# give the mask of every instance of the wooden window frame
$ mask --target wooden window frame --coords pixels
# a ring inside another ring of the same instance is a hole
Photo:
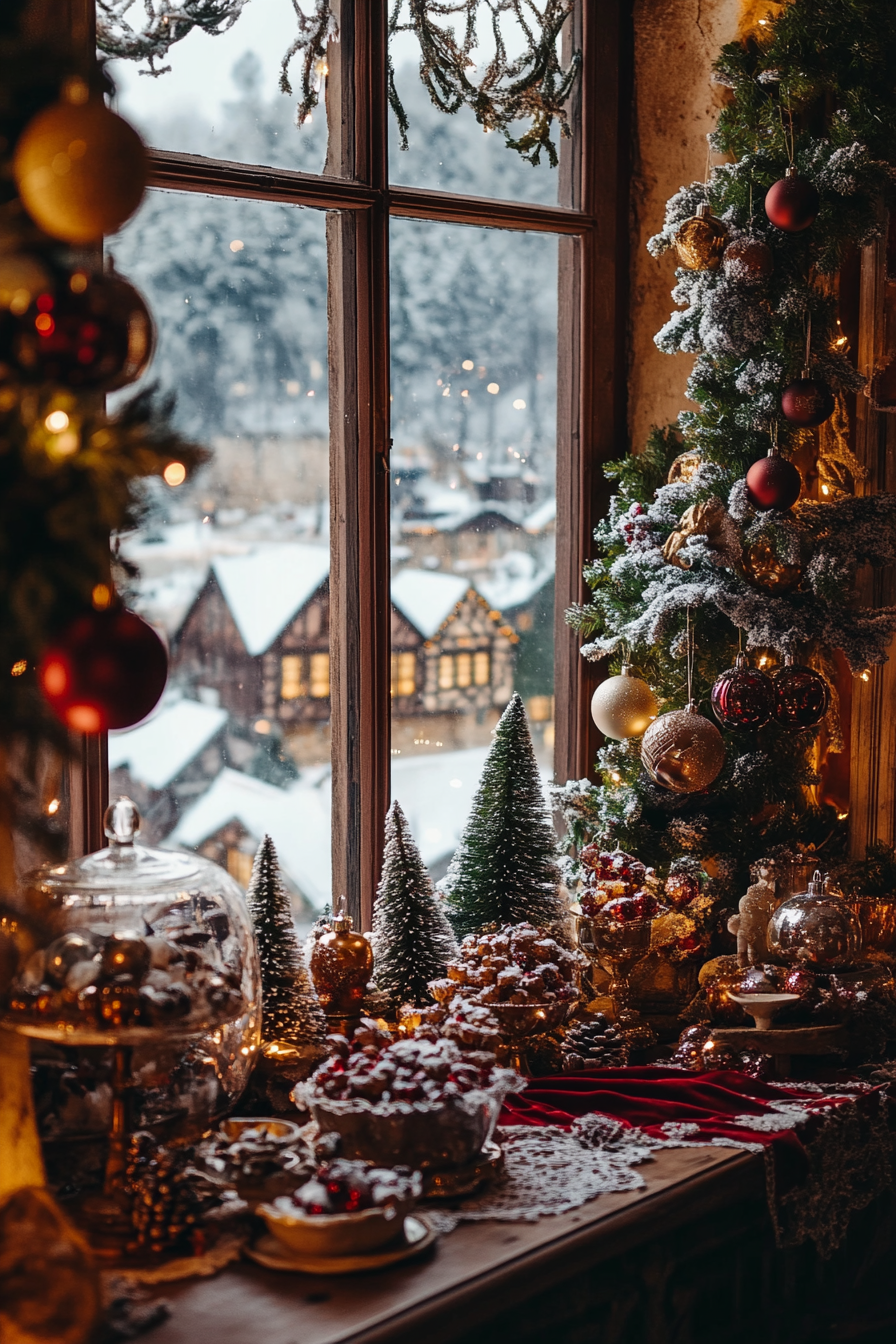
[[[321,175],[234,163],[169,151],[151,150],[150,187],[300,205],[327,211],[330,417],[332,873],[334,895],[344,894],[355,920],[368,929],[381,860],[384,817],[390,800],[390,708],[391,692],[389,504],[389,220],[393,217],[559,235],[556,605],[555,610],[555,778],[587,776],[598,742],[588,705],[601,670],[579,656],[579,640],[563,620],[564,609],[587,598],[582,573],[595,525],[606,509],[609,491],[598,464],[626,451],[626,358],[628,195],[628,134],[632,63],[631,16],[628,0],[577,0],[565,34],[565,57],[580,49],[583,69],[572,99],[574,139],[561,141],[558,206],[463,196],[390,184],[388,175],[387,0],[336,0],[341,41],[334,48],[327,85],[329,140],[327,161]],[[102,843],[96,816],[104,800],[103,745],[85,747],[76,822],[84,849]],[[72,34],[90,30],[91,0],[69,0]]]

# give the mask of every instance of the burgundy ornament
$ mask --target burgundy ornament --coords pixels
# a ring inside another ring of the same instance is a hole
[[[827,684],[819,674],[810,668],[794,664],[791,655],[786,655],[784,666],[778,670],[773,681],[775,697],[775,719],[781,727],[796,729],[807,729],[815,727],[821,722],[828,710],[830,698]]]
[[[729,243],[722,256],[722,268],[726,278],[736,283],[755,285],[760,283],[771,275],[774,269],[774,261],[772,252],[767,243],[758,237],[744,236]]]
[[[119,606],[88,612],[73,621],[55,646],[46,651],[37,672],[42,691],[54,712],[70,728],[83,734],[128,728],[142,721],[155,707],[164,691],[168,669],[168,653],[158,633],[138,615]]]
[[[811,181],[799,175],[791,165],[785,177],[774,184],[769,190],[765,199],[765,211],[771,223],[785,232],[800,232],[811,226],[818,214],[820,207],[820,199],[817,189]]]
[[[115,390],[135,381],[146,370],[154,350],[154,326],[146,303],[136,289],[111,268],[104,273],[78,269],[60,278],[56,285],[41,291],[8,334],[8,361],[25,380],[53,382],[64,387]]]
[[[714,683],[711,693],[711,704],[716,718],[723,727],[738,730],[758,729],[769,721],[774,711],[774,688],[770,678],[761,670],[749,666],[744,655],[738,652],[734,666],[721,674]]]
[[[655,918],[659,911],[659,904],[655,896],[650,891],[642,890],[629,895],[615,897],[602,906],[599,913],[602,918],[610,918],[619,923],[626,923]]]
[[[767,457],[760,459],[751,466],[746,475],[747,496],[753,506],[760,509],[787,510],[797,501],[802,488],[802,479],[796,467],[778,454],[776,449],[771,448]]]
[[[824,379],[810,377],[810,368],[804,368],[801,377],[788,385],[782,393],[781,404],[783,414],[789,422],[802,427],[814,427],[820,425],[832,415],[835,407],[835,401],[832,391]]]

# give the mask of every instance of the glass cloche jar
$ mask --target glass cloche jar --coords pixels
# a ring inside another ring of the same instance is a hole
[[[851,966],[857,961],[862,949],[862,931],[858,918],[842,898],[830,890],[821,872],[816,870],[807,891],[790,897],[779,906],[769,921],[767,939],[770,953],[782,961],[800,964],[816,970],[830,970]]]
[[[28,878],[28,903],[43,945],[25,949],[5,1006],[3,1026],[40,1040],[70,1047],[134,1047],[133,1088],[147,1093],[145,1123],[191,1111],[199,1127],[230,1107],[244,1089],[259,1046],[261,1006],[258,957],[244,894],[227,872],[198,855],[136,845],[140,817],[131,799],[120,798],[108,808],[104,821],[109,847],[61,865],[46,865]]]

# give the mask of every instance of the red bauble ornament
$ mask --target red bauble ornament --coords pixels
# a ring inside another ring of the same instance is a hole
[[[626,923],[655,918],[659,912],[659,905],[654,894],[644,890],[633,894],[615,897],[602,906],[599,912],[601,918],[607,918],[619,923]]]
[[[817,189],[811,181],[798,174],[792,165],[787,171],[785,178],[778,181],[769,190],[765,199],[765,211],[771,223],[786,232],[799,232],[811,226],[818,214],[820,207],[820,199]]]
[[[154,330],[148,307],[136,288],[110,268],[106,273],[90,273],[79,269],[60,279],[58,284],[37,294],[34,301],[8,334],[8,360],[25,379],[47,381],[73,388],[89,387],[111,392],[138,379],[148,366],[154,349]]]
[[[805,729],[815,727],[821,722],[828,710],[830,699],[827,684],[819,674],[810,668],[794,664],[791,656],[787,655],[784,666],[774,676],[775,706],[775,719],[784,728]]]
[[[774,269],[774,261],[772,252],[767,243],[758,237],[744,236],[729,243],[722,256],[722,268],[727,279],[745,285],[755,285],[760,283],[771,275]]]
[[[721,674],[714,683],[711,693],[711,704],[716,718],[722,726],[737,730],[748,730],[760,728],[769,721],[774,710],[774,688],[770,678],[763,672],[748,665],[745,656],[739,652],[734,666]]]
[[[760,509],[773,509],[784,511],[790,508],[799,497],[802,486],[802,479],[796,467],[785,459],[781,458],[775,449],[771,449],[767,457],[759,460],[752,465],[746,475],[747,496],[753,506]]]
[[[88,612],[72,621],[57,645],[46,652],[37,673],[45,697],[58,717],[74,731],[89,733],[128,728],[142,721],[156,706],[165,688],[168,668],[167,650],[156,630],[137,615],[121,607]]]
[[[811,378],[809,369],[805,368],[800,379],[793,381],[783,391],[781,401],[782,412],[788,421],[802,427],[814,427],[820,425],[832,415],[835,405],[833,393],[825,380],[818,378]]]

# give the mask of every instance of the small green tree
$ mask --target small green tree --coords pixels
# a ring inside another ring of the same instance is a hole
[[[265,1042],[284,1041],[296,1046],[324,1044],[327,1033],[327,1025],[307,970],[293,921],[289,897],[283,886],[275,847],[269,835],[265,836],[256,854],[247,899],[260,957],[262,988],[262,1037]]]
[[[454,935],[433,889],[433,884],[398,801],[390,806],[385,825],[386,837],[382,873],[374,908],[372,938],[375,959],[374,978],[378,990],[387,993],[395,1008],[405,1002],[419,1004],[431,1001],[427,986],[429,981],[444,976],[446,964],[457,951]]]
[[[566,941],[567,910],[558,893],[560,874],[556,856],[556,841],[546,804],[521,696],[514,694],[497,726],[466,828],[442,885],[448,904],[448,916],[458,937],[482,929],[484,925],[527,922],[550,929]]]

